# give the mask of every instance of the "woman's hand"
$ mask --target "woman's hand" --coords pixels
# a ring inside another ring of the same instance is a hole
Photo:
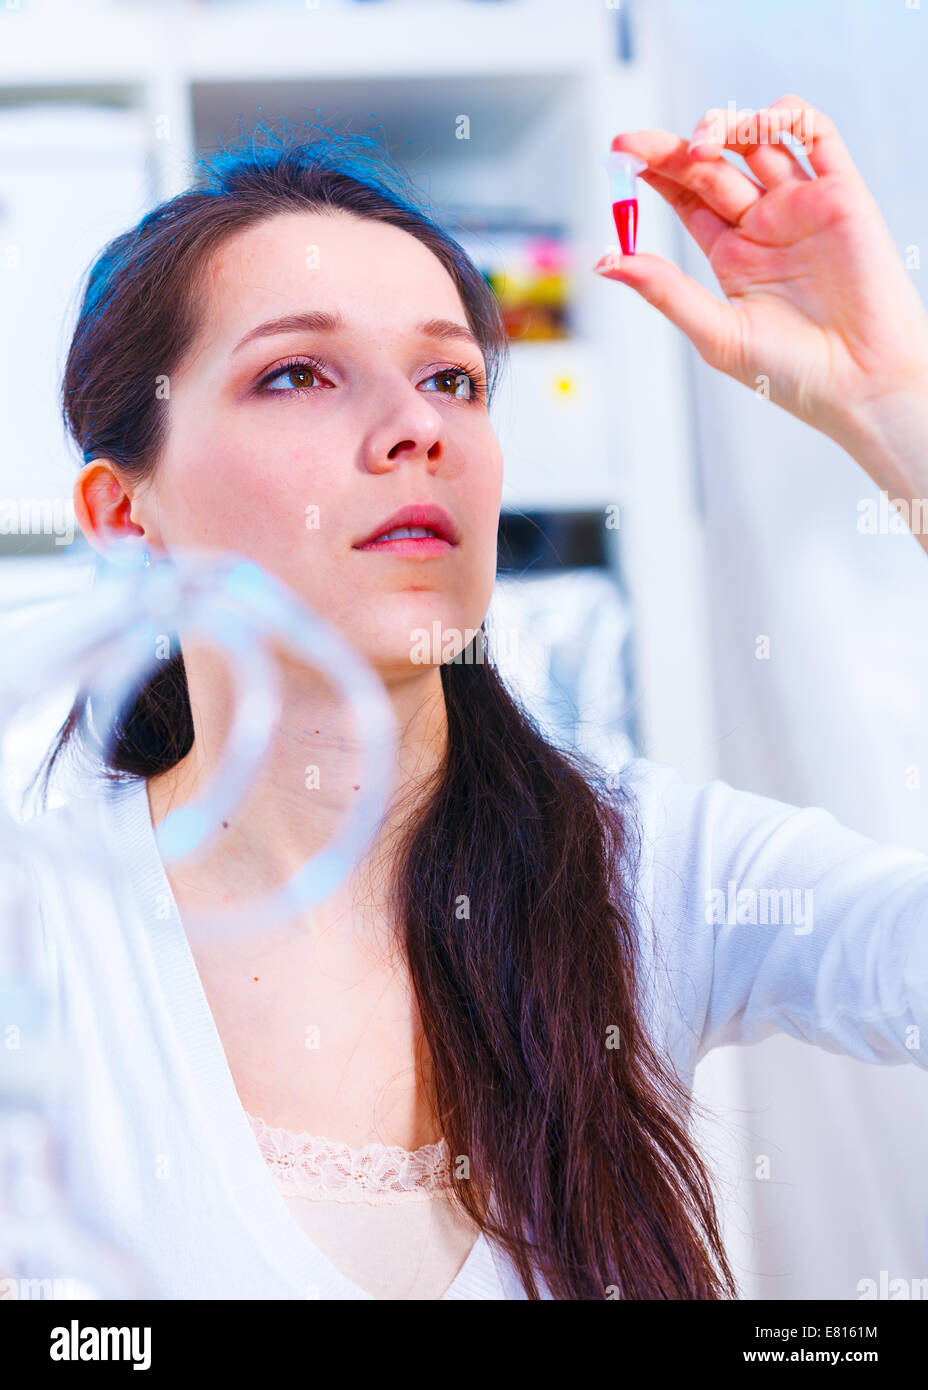
[[[685,332],[706,362],[753,388],[844,446],[871,471],[865,458],[879,457],[879,422],[911,418],[918,433],[928,416],[920,414],[922,400],[928,405],[928,318],[880,213],[831,120],[795,96],[787,94],[755,117],[712,110],[695,127],[692,143],[659,129],[616,135],[611,147],[640,155],[649,168],[639,176],[667,200],[706,255],[726,297],[723,302],[670,262],[653,255],[605,256],[597,267],[603,275],[629,284]],[[785,130],[801,140],[817,177],[809,176],[781,138]],[[757,182],[721,156],[724,148],[740,153]],[[886,478],[905,476],[887,460]],[[928,455],[928,435],[922,434],[918,446]]]

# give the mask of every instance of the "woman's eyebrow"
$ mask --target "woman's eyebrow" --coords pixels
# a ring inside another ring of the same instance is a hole
[[[234,355],[247,344],[255,339],[299,332],[339,332],[347,326],[340,314],[320,310],[287,315],[261,324],[248,332],[233,348],[230,356]],[[442,318],[433,318],[418,324],[413,331],[438,341],[465,340],[481,352],[480,344],[466,325]]]

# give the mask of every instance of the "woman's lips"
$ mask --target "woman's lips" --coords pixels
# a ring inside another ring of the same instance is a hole
[[[381,551],[397,556],[404,556],[423,559],[449,552],[454,548],[450,542],[438,537],[407,537],[390,540],[372,541],[354,548],[365,551]]]

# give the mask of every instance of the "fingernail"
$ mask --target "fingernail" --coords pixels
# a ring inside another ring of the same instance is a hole
[[[622,253],[620,248],[616,244],[606,248],[599,260],[594,268],[597,271],[605,269],[617,269],[622,259]]]
[[[706,147],[714,143],[708,138],[707,131],[704,129],[693,133],[693,137],[689,143],[687,149],[687,154],[693,154],[697,149]]]
[[[708,122],[705,117],[697,122],[692,131],[691,139],[687,148],[687,152],[691,154],[694,150],[703,145],[709,143],[707,139]]]

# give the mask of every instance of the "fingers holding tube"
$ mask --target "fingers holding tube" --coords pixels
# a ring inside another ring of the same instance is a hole
[[[711,365],[720,366],[728,359],[734,310],[726,301],[717,299],[709,290],[687,275],[672,262],[653,254],[625,255],[613,252],[603,257],[595,269],[604,277],[628,284],[686,334],[702,357]]]
[[[777,116],[782,128],[784,121],[790,133],[802,142],[812,168],[818,176],[831,174],[859,176],[859,172],[833,121],[827,116],[795,94],[787,94],[770,105],[768,111],[781,113]]]
[[[740,154],[754,174],[769,188],[788,182],[810,181],[810,177],[794,155],[790,142],[801,144],[815,175],[838,174],[845,176],[858,173],[848,150],[830,118],[795,94],[786,94],[760,111],[711,108],[696,125],[689,147],[691,156],[698,161],[719,159],[723,148]]]
[[[706,205],[702,198],[692,190],[650,170],[646,170],[638,175],[674,209],[686,229],[706,256],[710,256],[716,242],[723,233],[731,229],[731,224]]]
[[[798,161],[777,127],[776,117],[768,121],[766,112],[740,111],[724,111],[714,107],[703,116],[694,129],[688,149],[689,157],[696,161],[720,161],[724,149],[741,155],[750,170],[768,190],[790,182],[809,181],[809,176]]]
[[[645,130],[622,133],[613,138],[611,149],[637,153],[647,164],[649,169],[638,176],[650,182],[649,175],[667,179],[696,194],[704,204],[730,225],[737,225],[763,195],[765,190],[746,174],[725,160],[694,160],[688,153],[686,140],[662,130]]]

